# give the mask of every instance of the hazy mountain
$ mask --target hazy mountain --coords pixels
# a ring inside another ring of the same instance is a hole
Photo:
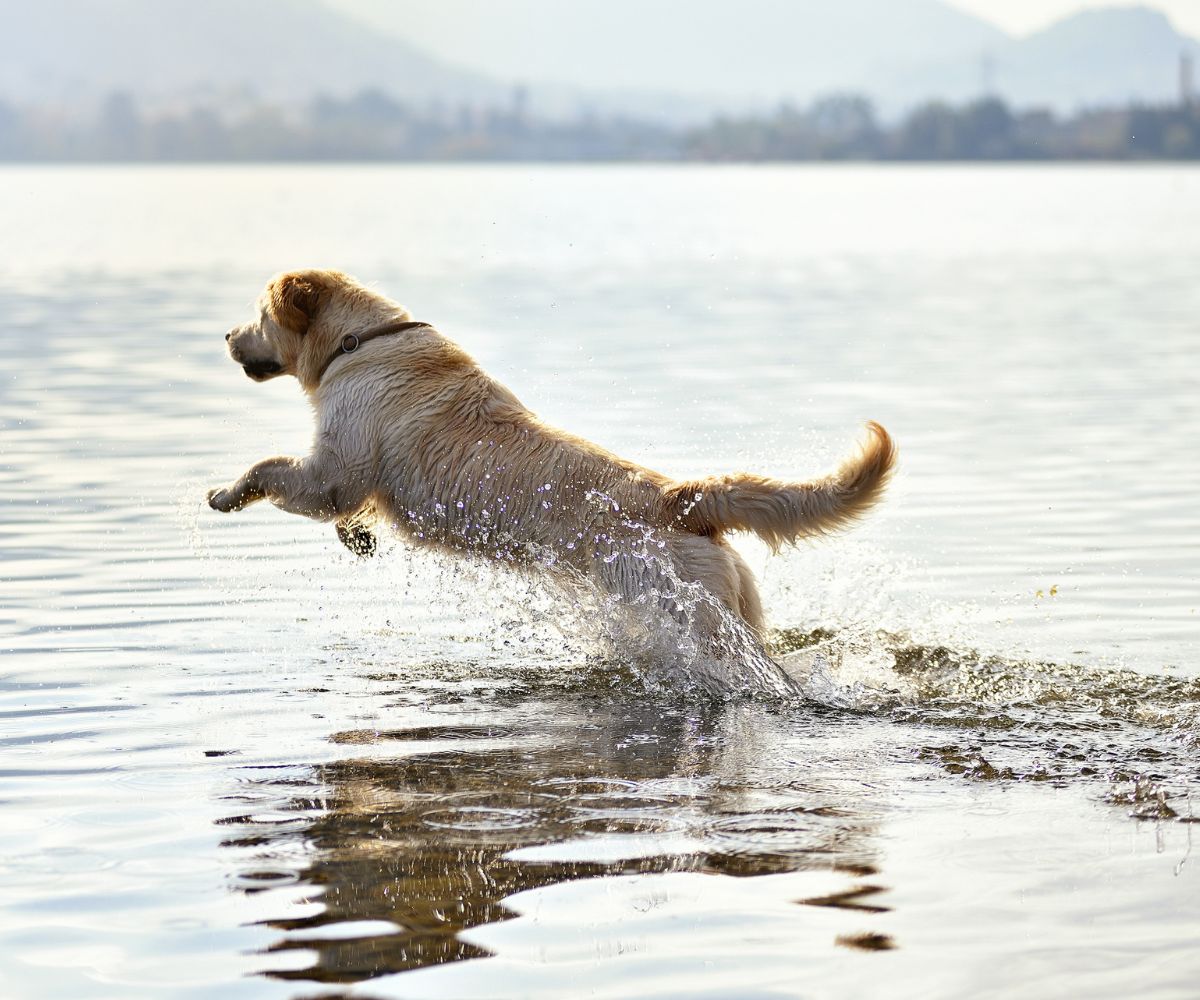
[[[935,0],[554,0],[331,0],[336,6],[395,29],[423,48],[501,78],[566,85],[615,98],[621,90],[676,95],[723,105],[802,100],[833,90],[861,89],[952,52],[976,52],[1009,40],[997,27]]]
[[[1163,13],[1144,7],[1097,9],[1076,14],[1024,39],[1012,39],[969,53],[948,54],[882,81],[880,87],[896,96],[903,107],[933,95],[956,102],[976,96],[986,87],[1015,106],[1049,106],[1062,111],[1139,102],[1162,103],[1178,98],[1180,55],[1188,51],[1200,61],[1200,43],[1177,32]]]
[[[933,0],[570,0],[0,0],[0,100],[95,104],[111,90],[125,90],[144,102],[206,100],[227,106],[262,98],[300,103],[318,92],[343,96],[372,86],[415,104],[509,103],[515,82],[528,85],[530,107],[540,112],[614,111],[678,121],[706,118],[716,110],[747,110],[839,91],[864,92],[888,115],[935,96],[957,101],[979,95],[987,86],[1019,105],[1046,104],[1063,109],[1135,99],[1161,101],[1177,95],[1179,52],[1200,46],[1178,34],[1163,15],[1149,8],[1102,9],[1074,16],[1026,39],[1013,39],[985,21]]]
[[[934,0],[650,0],[328,0],[340,8],[394,29],[429,51],[503,78],[571,85],[620,103],[621,89],[685,96],[713,107],[772,102],[784,97],[802,103],[821,93],[852,90],[869,94],[885,112],[895,113],[933,97],[964,101],[990,89],[1019,104],[1049,105],[1065,111],[1092,104],[1171,100],[1178,94],[1178,61],[1181,50],[1200,51],[1200,44],[1177,33],[1165,16],[1148,7],[1106,8],[1081,13],[1027,38],[1015,39],[984,21]]]
[[[293,100],[323,92],[340,95],[376,86],[421,102],[437,96],[448,100],[492,98],[509,90],[476,73],[458,70],[407,43],[313,0],[0,0],[0,99],[25,101],[33,99],[76,102],[114,90],[126,90],[142,100],[244,93],[252,97]]]
[[[1164,14],[1146,7],[1104,9],[1082,12],[999,52],[997,60],[997,81],[1006,97],[1023,105],[1051,99],[1057,105],[1070,107],[1143,101],[1166,101],[1178,97],[1180,56],[1185,50],[1200,60],[1200,43],[1177,32]]]

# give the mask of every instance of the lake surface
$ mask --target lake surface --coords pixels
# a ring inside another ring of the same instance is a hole
[[[793,997],[1193,997],[1200,977],[1200,451],[1200,169],[1179,167],[347,167],[0,169],[0,995],[6,998]],[[356,561],[326,528],[260,505],[231,518],[209,512],[202,497],[262,456],[306,450],[312,417],[294,381],[254,385],[225,357],[223,339],[273,272],[302,265],[335,266],[373,283],[455,338],[544,418],[672,475],[749,470],[797,478],[828,470],[875,418],[899,440],[903,468],[884,506],[856,531],[774,556],[747,540],[780,650],[817,646],[825,664],[796,703],[701,697],[682,670],[652,670],[546,585],[386,542],[379,559]]]

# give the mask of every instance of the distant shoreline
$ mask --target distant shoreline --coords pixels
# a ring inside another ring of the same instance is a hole
[[[584,116],[567,120],[535,118],[513,108],[462,108],[452,111],[413,108],[373,90],[347,99],[320,98],[299,109],[259,105],[232,115],[203,106],[148,113],[127,94],[110,94],[91,115],[43,107],[15,108],[0,101],[0,162],[13,163],[639,163],[905,163],[1192,162],[1200,160],[1200,101],[1093,109],[1062,118],[1045,109],[1014,110],[997,97],[985,97],[957,106],[935,101],[921,105],[895,123],[880,122],[869,100],[858,95],[832,95],[801,109],[786,104],[767,114],[717,117],[698,127],[674,127],[627,117]]]

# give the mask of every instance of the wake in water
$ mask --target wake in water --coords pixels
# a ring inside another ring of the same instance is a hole
[[[849,630],[784,630],[776,636],[774,648],[782,666],[816,701],[838,708],[872,711],[898,711],[922,705],[950,715],[974,710],[975,715],[962,715],[962,721],[987,724],[997,710],[1037,711],[1071,721],[1072,725],[1100,727],[1113,721],[1142,726],[1174,735],[1192,747],[1200,747],[1200,680],[1148,675],[1129,670],[1101,669],[989,655],[937,645],[912,644],[904,636]]]
[[[1106,800],[1128,808],[1134,818],[1198,821],[1192,810],[1191,791],[1200,779],[1200,680],[1148,675],[1129,670],[1101,669],[1006,657],[908,642],[904,637],[880,633],[788,630],[777,634],[775,647],[779,663],[810,699],[829,707],[877,715],[924,732],[945,735],[918,748],[917,757],[970,780],[1067,782],[1082,780],[1107,784]]]

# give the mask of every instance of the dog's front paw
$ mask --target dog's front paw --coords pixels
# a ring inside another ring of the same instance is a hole
[[[370,529],[359,524],[337,524],[337,535],[342,544],[354,554],[363,558],[369,557],[375,554],[377,547],[377,538]]]
[[[212,509],[225,513],[232,512],[240,509],[241,505],[238,501],[238,495],[230,488],[217,488],[209,491],[207,495],[207,502]]]

